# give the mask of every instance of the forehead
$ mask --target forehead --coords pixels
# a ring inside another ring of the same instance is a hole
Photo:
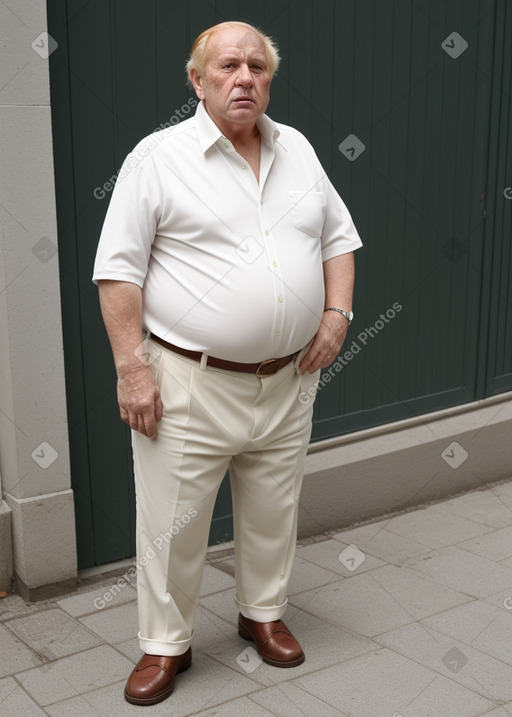
[[[265,56],[265,45],[261,37],[256,33],[244,27],[238,26],[227,27],[220,29],[210,36],[207,43],[206,50],[207,60],[211,60],[222,55],[226,54],[261,55]]]

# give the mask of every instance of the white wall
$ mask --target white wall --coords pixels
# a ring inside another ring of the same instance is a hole
[[[76,576],[76,557],[73,500],[70,484],[59,281],[47,47],[45,3],[19,0],[16,4],[0,3],[0,25],[2,29],[3,59],[0,65],[0,214],[1,220],[0,322],[0,467],[3,483],[3,496],[12,511],[12,530],[17,591],[29,597],[42,596],[48,584],[74,587]]]

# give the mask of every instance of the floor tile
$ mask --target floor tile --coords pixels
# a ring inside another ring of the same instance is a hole
[[[485,558],[496,562],[503,561],[512,558],[512,525],[505,528],[497,529],[492,532],[467,541],[458,543],[458,547]]]
[[[301,717],[307,715],[313,715],[317,717],[349,717],[348,713],[343,713],[337,708],[332,707],[322,700],[311,695],[292,682],[285,682],[278,685],[264,689],[250,695],[250,699],[258,705],[272,711],[272,714],[282,717]]]
[[[92,589],[84,590],[82,589],[78,594],[58,600],[56,604],[70,615],[74,617],[77,617],[92,613],[96,613],[101,610],[123,604],[132,601],[136,598],[136,590],[123,578],[117,578]]]
[[[351,543],[356,545],[364,552],[372,555],[386,562],[399,565],[411,558],[431,552],[431,548],[416,541],[396,534],[385,529],[387,521],[381,521],[336,534],[333,538],[346,544]]]
[[[234,630],[224,639],[203,648],[208,655],[229,667],[243,674],[244,667],[236,658],[247,659],[251,679],[262,685],[270,686],[320,669],[374,650],[376,646],[374,642],[343,628],[327,624],[315,617],[299,610],[290,605],[287,611],[286,624],[302,646],[306,657],[305,662],[292,670],[276,668],[260,661],[254,650],[254,643],[244,640]]]
[[[422,621],[427,627],[432,627],[438,631],[508,664],[512,666],[512,617],[509,612],[484,602],[477,600],[426,619]]]
[[[126,640],[136,636],[138,632],[138,614],[136,600],[127,604],[105,610],[96,614],[80,618],[80,622],[98,635],[105,641],[111,644],[115,644]]]
[[[12,620],[4,624],[44,659],[53,660],[88,649],[101,644],[102,640],[74,620],[62,610],[55,608]]]
[[[512,702],[493,709],[489,712],[482,713],[479,717],[512,717]]]
[[[473,597],[483,598],[508,588],[512,588],[512,569],[470,553],[455,546],[449,546],[408,562],[407,569]]]
[[[23,717],[44,717],[45,713],[25,692],[12,677],[7,677],[0,680],[0,714],[6,717],[14,717],[18,715],[23,715]]]
[[[28,669],[42,664],[44,660],[40,658],[9,631],[4,627],[0,625],[0,643],[1,647],[0,654],[0,677],[14,674],[22,670]]]
[[[60,659],[51,664],[50,670],[47,665],[16,674],[17,678],[24,688],[39,705],[44,706],[118,681],[127,678],[133,668],[132,662],[109,646],[104,645],[81,653]]]
[[[207,564],[204,569],[200,593],[201,596],[205,596],[210,594],[228,589],[234,586],[235,582],[234,578],[221,570]]]
[[[52,601],[42,601],[35,603],[26,603],[19,595],[11,594],[0,599],[0,623],[6,620],[21,616],[25,616],[40,611],[47,606],[52,608],[53,604]]]
[[[200,605],[196,613],[195,630],[192,645],[194,651],[196,649],[203,652],[208,652],[209,649],[223,642],[231,640],[237,636],[237,618],[238,612],[234,612],[232,622],[228,622],[224,619],[213,612]]]
[[[340,532],[326,540],[311,541],[299,548],[289,586],[289,602],[283,618],[304,647],[306,663],[288,671],[262,663],[252,644],[238,636],[233,558],[205,566],[192,646],[192,668],[178,677],[172,697],[147,711],[154,715],[251,716],[390,717],[512,717],[512,515],[512,485],[511,481],[399,516]],[[16,595],[0,601],[0,715],[67,717],[133,715],[140,710],[123,700],[124,683],[142,654],[137,637],[138,621],[135,585],[102,575],[98,584],[81,587],[75,594],[27,605]]]
[[[234,600],[235,596],[235,587],[221,592],[200,598],[199,607],[203,606],[204,608],[218,616],[236,628],[238,619],[238,608]]]
[[[203,655],[195,655],[191,668],[177,676],[174,692],[167,700],[145,709],[153,716],[170,715],[174,717],[183,717],[211,709],[216,706],[258,690],[259,686],[248,677],[240,674]],[[130,675],[127,671],[123,680],[100,689],[96,689],[73,699],[69,699],[46,708],[50,717],[84,717],[84,715],[112,717],[132,717],[139,714],[141,708],[130,704],[125,701],[123,694],[126,678]],[[217,714],[223,714],[220,707]]]
[[[350,544],[345,544],[338,540],[329,539],[329,540],[316,543],[297,549],[297,555],[315,565],[327,569],[345,577],[350,577],[357,574],[371,570],[384,564],[382,560],[372,555],[360,551],[362,554],[358,560],[351,564],[349,553],[344,553]],[[342,562],[344,555],[349,555],[348,561],[345,557],[345,563]],[[355,545],[356,554],[360,547]]]
[[[512,683],[510,666],[466,644],[460,642],[449,636],[444,635],[431,627],[427,627],[423,621],[397,629],[374,638],[383,645],[406,657],[435,671],[494,702],[509,702],[512,698]]]
[[[301,592],[339,580],[339,574],[319,566],[297,555],[295,558],[291,575],[288,587],[288,596]]]
[[[334,625],[348,629],[366,637],[370,637],[408,623],[414,620],[409,611],[403,607],[369,574],[362,574],[349,579],[344,579],[332,584],[296,595],[290,598],[290,603]]]
[[[492,527],[457,515],[443,504],[431,505],[427,508],[409,512],[403,515],[391,518],[386,525],[386,530],[418,542],[432,548],[437,548],[457,543],[483,534],[492,531]]]
[[[492,492],[492,490],[478,490],[452,499],[443,503],[447,509],[457,514],[470,520],[482,523],[495,528],[499,528],[509,526],[512,522],[512,507],[501,500],[499,496]]]
[[[417,576],[405,569],[392,565],[388,565],[371,572],[371,577],[399,605],[409,614],[412,619],[419,619],[467,602],[473,599],[452,589],[422,577]]]
[[[251,698],[243,697],[223,704],[219,707],[215,707],[194,713],[203,717],[239,717],[243,714],[243,717],[274,717],[279,713],[270,711],[259,704],[255,703]]]
[[[293,683],[329,704],[354,717],[364,717],[402,715],[406,717],[463,717],[475,717],[488,708],[494,707],[492,702],[446,678],[402,656],[384,648],[377,651],[297,679]]]
[[[144,653],[140,648],[139,641],[138,637],[137,637],[115,644],[116,651],[117,650],[123,654],[135,664],[140,660]]]

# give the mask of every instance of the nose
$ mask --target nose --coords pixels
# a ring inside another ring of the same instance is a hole
[[[242,63],[240,67],[237,77],[237,84],[246,87],[252,86],[253,82],[252,75],[247,64],[248,63]]]

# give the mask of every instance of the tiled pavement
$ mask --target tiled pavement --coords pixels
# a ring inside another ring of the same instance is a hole
[[[0,715],[7,717],[49,715],[53,717],[146,715],[261,716],[445,717],[512,716],[512,481],[371,524],[303,541],[298,548],[285,620],[304,646],[307,662],[294,669],[278,669],[259,662],[249,644],[237,636],[232,551],[212,552],[206,565],[194,640],[192,668],[177,678],[175,691],[167,701],[146,709],[127,704],[122,697],[125,680],[141,654],[137,643],[136,591],[129,585],[111,588],[130,565],[117,566],[116,573],[92,577],[85,571],[78,594],[27,606],[17,595],[0,599]]]

